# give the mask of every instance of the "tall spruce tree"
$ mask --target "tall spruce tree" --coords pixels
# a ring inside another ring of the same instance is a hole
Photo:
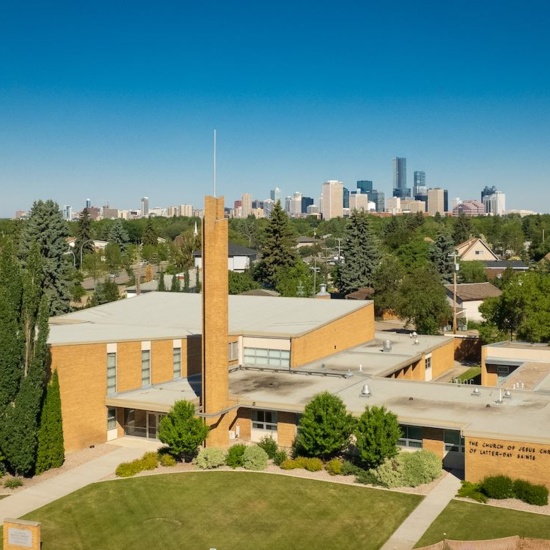
[[[156,231],[154,227],[152,218],[148,218],[145,227],[143,234],[142,241],[143,244],[146,245],[156,246],[158,243],[158,236]]]
[[[88,208],[84,208],[80,214],[77,222],[76,231],[76,236],[74,246],[74,250],[76,263],[80,269],[81,267],[81,258],[89,253],[94,253],[94,244],[92,236],[92,221],[90,217]]]
[[[375,234],[367,214],[363,212],[354,211],[350,217],[345,228],[341,251],[343,262],[339,267],[338,284],[340,292],[344,294],[348,294],[361,288],[373,286],[375,272],[379,265],[381,258],[381,252],[378,238]]]
[[[279,282],[281,272],[294,266],[296,261],[295,242],[294,234],[287,215],[282,209],[279,201],[277,201],[272,211],[267,225],[264,231],[261,249],[261,259],[255,272],[256,279],[264,285],[271,288],[276,288]]]
[[[58,374],[55,370],[46,389],[46,395],[40,417],[40,426],[38,434],[38,446],[35,472],[39,474],[51,468],[56,468],[61,466],[64,461],[64,445],[62,421],[60,391]]]
[[[108,236],[108,241],[117,244],[122,252],[126,251],[126,247],[130,240],[128,233],[124,227],[121,219],[116,219],[113,224],[109,231]]]
[[[452,281],[453,277],[454,261],[453,252],[454,254],[454,245],[453,240],[449,233],[444,228],[437,232],[435,241],[430,246],[429,258],[432,263],[435,270],[440,276],[443,281],[448,282]]]
[[[69,247],[66,239],[68,235],[68,228],[57,203],[51,200],[43,201],[34,202],[30,212],[30,216],[25,225],[20,241],[20,248],[19,252],[23,263],[23,268],[27,267],[31,248],[36,242],[42,261],[43,274],[41,287],[49,299],[50,315],[56,315],[64,313],[70,310],[70,297],[71,267],[66,257]]]
[[[175,273],[172,277],[170,291],[173,292],[180,292],[181,290],[181,283],[179,277]]]

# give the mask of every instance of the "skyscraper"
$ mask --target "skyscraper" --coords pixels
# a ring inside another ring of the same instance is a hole
[[[414,179],[413,194],[414,196],[419,195],[426,195],[426,173],[423,171],[414,171]]]
[[[348,189],[349,188],[343,187],[343,208],[349,208],[349,197],[350,193]]]
[[[445,190],[441,188],[430,188],[427,192],[427,198],[428,196],[427,205],[428,207],[427,211],[429,215],[434,216],[438,211],[440,215],[444,215],[446,210],[445,209]]]
[[[396,197],[405,198],[410,197],[410,190],[407,186],[406,163],[406,158],[397,157],[393,159],[393,182],[394,180],[393,196]]]
[[[149,201],[148,197],[142,197],[141,202],[141,216],[146,218],[149,214]]]
[[[361,180],[357,181],[357,189],[360,190],[360,193],[365,194],[371,194],[369,193],[373,191],[373,182],[370,180]]]
[[[329,220],[338,217],[343,217],[343,183],[336,180],[328,180],[322,184],[322,208],[321,212],[324,220]]]
[[[270,190],[270,199],[276,203],[278,201],[280,201],[280,197],[281,193],[280,189],[277,187],[273,188],[275,189]]]
[[[242,198],[242,209],[241,214],[242,218],[246,218],[251,214],[252,208],[252,195],[249,193],[243,193]]]

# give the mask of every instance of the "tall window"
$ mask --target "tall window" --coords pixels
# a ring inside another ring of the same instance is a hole
[[[107,353],[107,394],[112,394],[116,393],[117,377],[117,353]]]
[[[108,408],[107,411],[107,429],[110,430],[116,429],[117,427],[116,408]]]
[[[142,350],[141,369],[142,387],[150,386],[151,382],[151,371],[150,350]]]
[[[259,429],[273,431],[277,431],[277,414],[275,411],[253,410],[252,413],[252,427],[255,429]]]
[[[444,436],[445,444],[445,450],[464,453],[465,451],[465,446],[464,439],[461,435],[459,431],[453,430],[445,430]]]
[[[432,356],[430,355],[425,357],[425,369],[428,370],[432,368]]]
[[[230,342],[228,345],[228,360],[230,361],[237,360],[238,358],[238,342]]]
[[[181,349],[180,347],[176,347],[174,348],[173,349],[173,378],[176,379],[181,378]]]

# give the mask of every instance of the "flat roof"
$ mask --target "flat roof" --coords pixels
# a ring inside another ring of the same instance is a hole
[[[166,338],[179,338],[202,333],[202,298],[200,294],[160,292],[149,293],[56,317],[50,319],[50,330],[49,343],[53,345],[104,342],[115,342],[127,340],[150,340]],[[292,298],[252,296],[229,296],[229,333],[286,338],[301,335],[332,321],[372,304],[370,301],[322,300],[307,298]]]

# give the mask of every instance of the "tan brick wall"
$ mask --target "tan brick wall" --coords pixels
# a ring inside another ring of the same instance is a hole
[[[251,416],[251,409],[247,408],[240,408],[238,411],[238,415],[236,423],[239,425],[240,433],[240,438],[244,441],[250,441],[251,437],[251,429],[252,425]]]
[[[331,355],[356,346],[360,344],[374,339],[374,303],[368,303],[362,308],[343,317],[325,325],[303,336],[292,338],[291,343],[291,367],[295,368],[317,359]]]
[[[446,342],[443,345],[432,351],[432,378],[437,378],[454,367],[454,339],[448,338]]]
[[[207,438],[206,446],[213,447],[226,448],[234,443],[229,438],[229,430],[234,429],[237,417],[237,411],[235,410],[214,419],[207,419],[206,422],[210,427],[210,431]]]
[[[277,434],[278,446],[290,448],[292,445],[296,436],[296,416],[294,413],[286,412],[279,412],[278,417]]]
[[[151,377],[152,384],[157,384],[173,380],[173,340],[160,340],[151,342]],[[182,364],[183,362],[183,349],[182,351]]]
[[[5,519],[3,526],[3,546],[4,550],[20,550],[26,548],[33,550],[40,550],[41,546],[41,523],[37,522],[17,519]],[[9,543],[11,538],[14,543]]]
[[[444,430],[435,428],[423,427],[423,449],[430,451],[434,453],[442,459],[443,459],[444,455]]]
[[[455,355],[455,360],[460,361],[480,361],[481,353],[481,340],[477,337],[470,336],[466,337],[454,337]]]
[[[201,374],[202,370],[202,337],[199,335],[192,335],[182,340],[182,376],[184,377]]]
[[[550,490],[550,445],[545,445],[513,441],[465,437],[465,476],[467,481],[478,482],[488,475],[506,475],[514,479],[523,479],[536,484],[545,484]]]
[[[135,342],[123,342],[117,344],[117,393],[133,390],[140,388],[142,384],[141,379],[141,341]],[[106,367],[103,367],[103,378],[105,378]],[[103,357],[103,364],[106,364],[106,355]],[[103,344],[104,354],[106,354],[106,348],[105,344]],[[151,359],[153,354],[151,351]]]
[[[79,450],[88,446],[106,441],[107,421],[107,411],[105,406],[106,386],[106,369],[107,359],[106,344],[92,344],[88,345],[60,346],[52,346],[52,368],[58,371],[60,387],[65,451],[69,452]]]

